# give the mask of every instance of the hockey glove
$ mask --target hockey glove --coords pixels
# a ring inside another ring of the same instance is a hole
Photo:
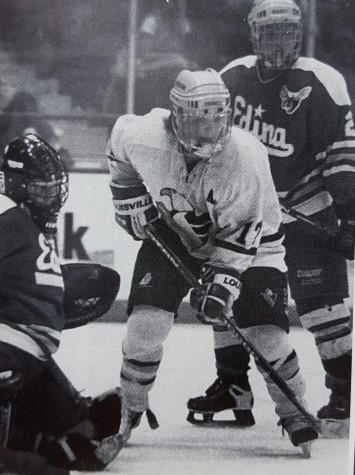
[[[239,273],[233,269],[217,267],[204,266],[201,280],[205,293],[198,289],[192,289],[190,296],[190,305],[199,312],[199,320],[207,324],[221,323],[220,317],[222,310],[228,314],[231,312],[234,301],[238,299],[241,288],[241,283],[239,279]]]
[[[339,233],[337,238],[339,242],[341,253],[346,259],[350,260],[354,260],[355,235],[355,221],[345,220],[341,220],[340,225]]]
[[[145,186],[143,184],[135,187],[119,187],[111,186],[111,188],[115,210],[115,218],[117,223],[136,240],[142,240],[147,238],[147,237],[143,229],[147,223],[151,223],[158,219],[159,215],[157,210],[153,203],[152,199]]]

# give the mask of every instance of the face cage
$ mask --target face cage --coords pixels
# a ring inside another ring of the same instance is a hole
[[[276,70],[289,69],[299,57],[302,44],[302,28],[300,24],[296,22],[289,22],[285,23],[273,23],[254,25],[255,30],[252,36],[254,49],[256,55],[263,65],[269,69]]]
[[[35,180],[29,181],[26,185],[27,197],[26,204],[31,211],[34,211],[39,214],[51,215],[57,214],[63,206],[68,197],[68,175],[63,171],[61,178],[49,182],[41,180]]]
[[[197,157],[204,159],[210,159],[221,151],[225,144],[231,129],[231,109],[224,109],[221,111],[210,111],[206,114],[201,111],[193,111],[185,112],[173,110],[173,125],[174,131],[180,143],[187,152],[192,153]]]

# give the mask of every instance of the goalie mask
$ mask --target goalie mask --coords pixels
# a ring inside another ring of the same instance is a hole
[[[290,68],[298,58],[300,54],[302,43],[302,29],[301,10],[293,0],[256,0],[256,1],[248,17],[254,52],[263,66],[272,70],[281,70]]]
[[[4,194],[19,204],[25,205],[30,212],[32,218],[44,234],[54,234],[56,230],[56,223],[58,215],[68,196],[68,177],[62,161],[56,151],[48,144],[35,134],[28,134],[12,140],[6,148],[0,168],[0,193]]]
[[[170,93],[170,98],[172,114],[172,124],[173,130],[179,142],[186,151],[202,159],[208,159],[220,152],[223,148],[231,129],[231,118],[230,95],[219,74],[214,69],[208,69],[204,71],[193,71],[184,70],[179,74]]]

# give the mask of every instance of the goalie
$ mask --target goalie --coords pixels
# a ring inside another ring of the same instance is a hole
[[[84,324],[102,315],[110,308],[119,290],[120,278],[114,270],[95,264],[69,264],[61,266],[54,245],[57,217],[68,196],[68,176],[56,151],[33,133],[12,140],[6,150],[0,166],[0,393],[0,458],[8,471],[19,470],[18,460],[31,460],[25,455],[36,453],[45,464],[67,469],[100,470],[116,456],[117,449],[110,435],[117,433],[120,423],[121,402],[118,387],[94,399],[82,397],[58,367],[52,356],[59,347],[62,330]]]

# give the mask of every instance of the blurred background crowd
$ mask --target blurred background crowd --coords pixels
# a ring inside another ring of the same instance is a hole
[[[178,72],[183,68],[198,69],[210,66],[218,70],[235,58],[252,53],[247,19],[253,0],[60,0],[0,0],[0,150],[15,136],[27,131],[35,131],[61,152],[70,171],[85,171],[106,172],[105,145],[110,130],[117,116],[130,111],[140,114],[146,113],[153,107],[168,107],[168,93]],[[355,103],[355,0],[298,0],[305,18],[309,18],[309,8],[313,8],[312,23],[307,22],[303,54],[312,56],[333,66],[345,76],[353,103]],[[128,92],[131,87],[131,98]]]

